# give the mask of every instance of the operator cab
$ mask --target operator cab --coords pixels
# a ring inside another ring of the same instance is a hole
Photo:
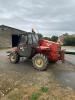
[[[19,48],[19,52],[20,56],[24,57],[22,56],[27,57],[28,57],[32,54],[32,50],[34,46],[35,48],[38,44],[39,38],[38,34],[27,32],[29,33],[21,34],[17,35],[19,34],[13,34],[12,37],[12,47],[18,47]]]
[[[39,39],[40,39],[38,34],[28,33],[26,34],[12,34],[12,47],[17,47],[20,43],[27,44],[38,44]]]

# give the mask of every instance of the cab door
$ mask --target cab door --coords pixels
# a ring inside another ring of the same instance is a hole
[[[31,44],[32,40],[31,35],[22,35],[19,46],[19,52],[20,56],[25,57],[29,57],[31,54],[31,45],[29,45],[29,42]]]

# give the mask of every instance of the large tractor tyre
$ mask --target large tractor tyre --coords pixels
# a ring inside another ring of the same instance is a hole
[[[20,58],[18,54],[16,53],[10,53],[9,58],[10,62],[15,64],[19,62],[20,60]]]
[[[46,69],[48,64],[48,60],[46,56],[42,54],[36,54],[32,59],[33,67],[40,71],[42,71]]]

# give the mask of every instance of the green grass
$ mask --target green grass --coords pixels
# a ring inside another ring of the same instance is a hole
[[[35,93],[31,93],[33,94],[31,95],[30,100],[38,100],[39,96],[40,98],[41,93],[37,93],[39,92]]]
[[[23,99],[26,93],[27,95],[29,100],[39,100],[41,97],[41,95],[42,97],[45,92],[47,95],[49,88],[46,86],[42,86],[44,87],[39,88],[36,90],[35,90],[29,94],[28,92],[24,91],[25,89],[25,87],[23,91],[23,88],[17,88],[10,92],[7,97],[8,99],[6,100],[23,100]],[[28,89],[28,91],[29,91],[29,90]]]
[[[22,100],[22,96],[21,93],[14,93],[8,96],[9,100]]]
[[[40,91],[43,92],[47,93],[49,89],[48,87],[41,87]]]

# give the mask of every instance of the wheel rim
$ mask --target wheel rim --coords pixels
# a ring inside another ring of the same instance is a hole
[[[35,59],[35,65],[40,68],[43,67],[44,63],[43,59],[42,58],[39,58]]]
[[[16,57],[13,55],[11,55],[10,59],[13,63],[15,61]]]

